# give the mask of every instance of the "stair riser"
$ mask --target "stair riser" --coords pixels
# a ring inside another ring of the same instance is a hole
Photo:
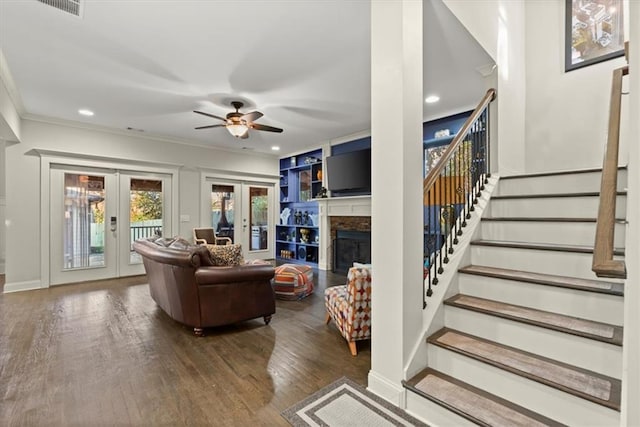
[[[426,422],[428,425],[442,427],[477,427],[477,425],[460,416],[438,404],[411,391],[407,391],[407,412]]]
[[[615,426],[620,424],[620,414],[613,410],[534,381],[434,345],[428,345],[428,354],[429,366],[451,376],[506,399],[560,422],[570,425],[581,426]]]
[[[489,206],[489,216],[494,217],[550,217],[573,218],[596,218],[598,210],[599,198],[594,196],[579,197],[532,198],[520,199],[491,199]],[[626,212],[626,196],[618,196],[616,203],[616,218],[625,218]]]
[[[465,274],[460,274],[458,278],[459,282],[459,291],[464,294],[532,308],[617,325],[623,325],[624,298],[617,296],[551,286]]]
[[[622,374],[622,348],[617,346],[540,327],[451,306],[445,306],[445,325],[450,328],[546,357],[616,378],[620,379]]]
[[[601,184],[601,172],[591,172],[587,173],[558,175],[539,177],[528,177],[499,180],[498,186],[495,194],[500,195],[548,194],[563,194],[575,192],[599,192]],[[620,170],[618,174],[618,188],[621,192],[626,187],[627,179],[627,170]]]
[[[539,250],[471,245],[471,264],[527,271],[589,279],[597,278],[591,270],[592,254]],[[607,279],[613,282],[620,281],[613,279]]]
[[[481,234],[483,239],[540,243],[549,243],[575,245],[593,245],[595,238],[596,223],[578,222],[546,222],[524,221],[483,221],[481,225]],[[624,247],[625,224],[617,223],[615,227],[615,247]]]

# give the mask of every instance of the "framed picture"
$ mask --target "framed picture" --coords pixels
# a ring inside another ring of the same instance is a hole
[[[623,0],[565,0],[566,4],[565,23],[565,72],[624,55],[624,35]]]

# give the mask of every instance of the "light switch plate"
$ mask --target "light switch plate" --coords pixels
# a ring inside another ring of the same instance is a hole
[[[180,222],[189,222],[190,220],[190,216],[188,215],[181,214],[180,217]]]

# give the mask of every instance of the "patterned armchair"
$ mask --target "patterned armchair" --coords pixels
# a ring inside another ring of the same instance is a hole
[[[352,356],[357,356],[356,341],[371,338],[371,274],[368,268],[351,267],[348,273],[348,284],[330,287],[325,290],[326,322],[328,324],[333,319],[337,327],[348,343]]]

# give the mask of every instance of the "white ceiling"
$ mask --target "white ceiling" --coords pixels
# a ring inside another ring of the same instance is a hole
[[[34,0],[0,1],[0,47],[5,56],[27,116],[53,118],[81,122],[123,130],[129,127],[144,130],[145,134],[170,138],[203,145],[240,149],[244,147],[267,153],[273,144],[281,147],[280,155],[370,128],[370,1],[345,0],[165,1],[161,0],[85,1],[81,19]],[[425,94],[436,93],[442,98],[439,103],[425,106],[425,118],[460,111],[476,104],[486,88],[476,68],[493,62],[439,0],[425,0]],[[193,113],[195,109],[222,116],[233,109],[229,105],[231,100],[242,100],[246,105],[243,111],[260,110],[265,116],[255,122],[283,128],[283,134],[252,131],[246,140],[235,139],[223,128],[198,130],[193,127],[219,123]],[[94,110],[95,116],[88,118],[77,114],[79,108]]]

